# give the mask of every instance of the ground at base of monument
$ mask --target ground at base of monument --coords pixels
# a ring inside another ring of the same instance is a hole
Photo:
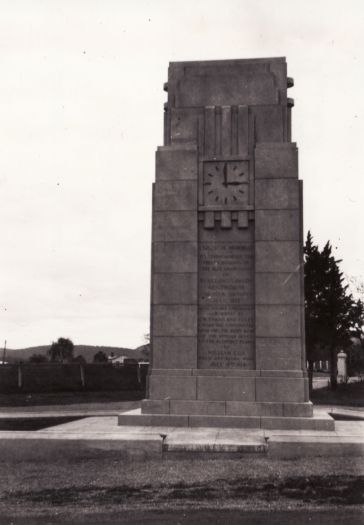
[[[47,523],[98,525],[126,523],[202,523],[210,515],[210,523],[245,523],[266,524],[267,514],[261,514],[262,521],[250,521],[251,512],[269,512],[270,523],[303,525],[310,516],[310,523],[341,523],[328,517],[345,515],[353,524],[360,523],[364,502],[364,463],[357,457],[364,454],[364,421],[336,421],[335,432],[289,431],[285,432],[244,429],[188,429],[161,427],[119,427],[115,416],[89,417],[35,432],[0,432],[0,524],[29,525]],[[209,446],[219,443],[226,445],[230,453],[176,450],[187,445]],[[268,451],[248,453],[233,447],[264,445],[268,437]],[[279,451],[289,452],[291,459],[281,459]],[[163,451],[163,444],[169,444],[170,452]],[[273,455],[268,452],[271,446],[276,447]],[[179,519],[184,513],[186,521]],[[216,520],[211,522],[211,512]]]
[[[52,461],[37,460],[17,462],[16,457],[2,458],[0,472],[0,524],[29,525],[35,523],[89,524],[122,523],[205,523],[208,521],[187,521],[187,516],[204,518],[218,512],[210,523],[267,523],[268,521],[244,521],[246,512],[271,512],[269,523],[304,524],[313,513],[332,513],[332,520],[325,519],[322,523],[341,523],[334,518],[337,512],[341,517],[360,516],[364,502],[363,496],[364,474],[363,464],[355,458],[332,457],[328,458],[300,458],[293,461],[268,458],[264,455],[246,456],[242,459],[196,459],[176,460],[172,458],[152,459],[142,462],[125,461],[117,455],[105,457],[101,453],[93,458],[84,457],[74,462],[64,450],[63,457]],[[297,511],[307,520],[278,520],[282,511]],[[236,521],[224,520],[234,509]],[[186,520],[181,519],[185,513]]]

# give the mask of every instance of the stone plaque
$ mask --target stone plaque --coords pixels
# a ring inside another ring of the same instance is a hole
[[[204,231],[204,242],[199,242],[198,261],[198,368],[239,368],[252,369],[254,365],[254,246],[252,242],[246,242],[247,235],[237,228],[237,224],[233,221],[231,230],[225,230],[225,235],[219,237],[220,241],[216,242],[216,231],[220,228],[217,224],[214,230]],[[201,223],[200,229],[204,228]],[[239,232],[241,239],[239,243]]]

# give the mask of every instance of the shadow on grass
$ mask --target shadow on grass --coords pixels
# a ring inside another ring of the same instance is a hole
[[[313,390],[311,397],[312,402],[317,405],[339,405],[355,407],[364,407],[364,381],[360,381],[355,383],[339,384],[335,390],[333,390],[329,387]]]
[[[86,392],[67,392],[45,393],[30,393],[0,394],[0,407],[23,407],[55,405],[68,405],[79,404],[102,403],[114,403],[128,401],[137,401],[145,398],[145,391],[108,391]]]
[[[111,487],[91,486],[72,487],[55,489],[45,489],[37,491],[16,491],[9,493],[5,493],[3,497],[5,501],[15,500],[19,503],[29,503],[57,505],[66,505],[73,504],[84,505],[91,502],[93,505],[138,504],[147,502],[160,503],[176,501],[195,501],[205,502],[218,500],[222,497],[231,501],[236,500],[246,500],[252,498],[269,501],[273,501],[283,497],[292,500],[299,500],[309,503],[324,504],[358,505],[364,503],[364,476],[331,475],[327,476],[293,477],[282,480],[259,480],[252,478],[240,479],[232,481],[222,480],[216,480],[212,483],[187,484],[183,483],[168,485],[145,485],[138,487],[132,487],[124,485]]]

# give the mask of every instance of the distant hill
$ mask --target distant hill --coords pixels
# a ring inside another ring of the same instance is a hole
[[[145,344],[136,348],[135,351],[141,353],[141,358],[145,360],[149,360],[150,356],[150,344],[148,343],[146,344]]]
[[[123,356],[138,359],[146,359],[145,347],[150,345],[144,345],[134,349],[119,347],[85,345],[75,345],[74,350],[74,357],[81,355],[88,362],[92,362],[95,354],[100,351],[104,352],[108,357],[112,352],[116,357]],[[5,362],[12,363],[22,361],[27,361],[32,355],[37,354],[46,355],[51,345],[43,345],[41,346],[37,346],[20,349],[6,349],[6,353]],[[0,348],[0,360],[2,360],[2,353]]]

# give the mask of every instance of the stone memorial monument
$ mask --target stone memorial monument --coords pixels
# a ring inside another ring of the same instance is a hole
[[[269,58],[202,62],[178,62],[170,64],[164,119],[164,145],[156,152],[156,178],[153,195],[152,270],[151,301],[151,343],[152,353],[147,400],[142,401],[141,414],[120,415],[118,424],[303,429],[334,429],[334,421],[329,417],[313,417],[305,368],[302,205],[302,183],[298,179],[297,147],[291,140],[291,111],[293,101],[287,97],[287,89],[294,83],[286,74],[285,58]]]

